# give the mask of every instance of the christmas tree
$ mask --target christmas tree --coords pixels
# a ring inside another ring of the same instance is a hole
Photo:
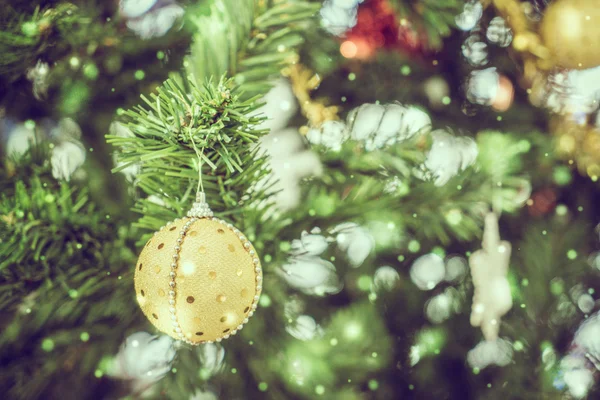
[[[118,0],[105,2],[0,0],[0,310],[0,390],[6,399],[405,399],[596,398],[600,353],[598,206],[600,166],[600,58],[600,12],[592,0]]]

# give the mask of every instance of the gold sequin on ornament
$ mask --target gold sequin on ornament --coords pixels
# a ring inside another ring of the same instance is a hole
[[[262,269],[254,248],[239,230],[222,220],[212,217],[207,218],[187,217],[170,223],[154,234],[142,251],[135,270],[135,289],[140,307],[151,323],[164,333],[193,345],[225,339],[237,333],[254,313],[262,288]]]

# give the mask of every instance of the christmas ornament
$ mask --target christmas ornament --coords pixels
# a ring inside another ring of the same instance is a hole
[[[542,20],[540,31],[543,42],[549,51],[552,58],[559,66],[572,69],[585,69],[600,65],[600,53],[593,50],[600,48],[600,9],[596,0],[557,0],[548,7]]]
[[[497,215],[493,213],[488,213],[485,218],[485,224],[482,245],[482,249],[474,252],[469,259],[474,289],[471,317],[471,326],[480,327],[486,340],[493,341],[497,340],[500,323],[500,317],[507,313],[512,307],[512,299],[509,284],[507,278],[511,247],[509,242],[500,240]]]
[[[254,313],[262,288],[262,271],[259,259],[253,246],[237,228],[215,217],[205,201],[204,193],[199,191],[196,201],[186,217],[167,224],[148,241],[141,253],[135,271],[135,290],[139,304],[147,318],[162,332],[193,345],[215,341],[219,342],[237,333]]]

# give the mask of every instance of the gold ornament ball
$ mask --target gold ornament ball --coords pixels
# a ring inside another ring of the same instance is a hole
[[[557,0],[548,7],[542,20],[541,27],[541,34],[544,44],[548,49],[553,59],[559,66],[571,69],[586,69],[600,65],[600,3],[596,0]]]
[[[162,332],[193,345],[225,339],[238,332],[254,312],[262,289],[262,269],[254,248],[239,230],[224,221],[213,217],[207,218],[186,217],[170,223],[154,234],[144,247],[136,264],[134,281],[137,300],[146,317]]]

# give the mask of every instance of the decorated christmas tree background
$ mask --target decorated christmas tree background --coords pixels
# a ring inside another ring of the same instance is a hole
[[[600,10],[594,0],[75,0],[0,0],[0,391],[3,399],[322,399],[338,400],[441,399],[592,399],[600,397],[600,186]]]

